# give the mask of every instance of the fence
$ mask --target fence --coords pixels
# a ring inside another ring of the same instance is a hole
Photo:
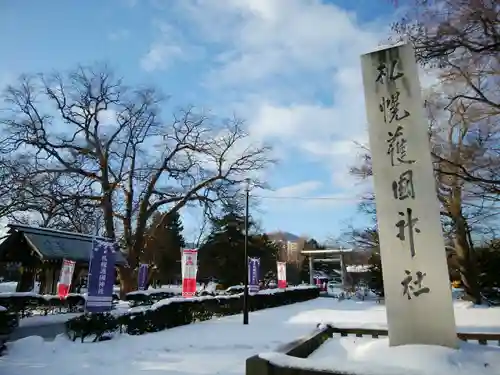
[[[352,335],[359,338],[369,336],[373,338],[388,337],[388,331],[379,329],[351,328],[338,328],[330,326],[317,330],[310,335],[281,346],[275,351],[293,357],[302,358],[306,358],[323,344],[328,339],[335,336],[346,337]],[[246,364],[246,375],[346,375],[345,373],[332,371],[330,372],[308,369],[303,369],[278,366],[256,355],[247,359]],[[458,338],[463,341],[476,341],[481,345],[493,345],[500,346],[500,333],[457,333]],[[353,375],[363,375],[361,374],[350,374]]]

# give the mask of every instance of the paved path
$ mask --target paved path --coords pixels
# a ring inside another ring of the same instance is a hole
[[[47,340],[53,340],[58,335],[65,332],[65,325],[66,321],[82,314],[80,313],[68,313],[64,314],[58,314],[43,316],[34,316],[23,319],[21,319],[19,327],[15,328],[13,332],[9,336],[9,341],[14,341],[31,336],[39,336]]]
[[[57,335],[65,332],[65,322],[52,322],[52,323],[41,325],[34,325],[30,326],[18,327],[9,335],[9,341],[15,341],[26,337],[33,336],[39,336],[43,338],[48,341],[54,340]]]

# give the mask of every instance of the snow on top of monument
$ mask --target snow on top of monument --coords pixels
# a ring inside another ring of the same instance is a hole
[[[408,375],[434,375],[443,374],[466,375],[470,374],[481,375],[490,375],[497,374],[500,367],[500,348],[491,346],[483,346],[476,344],[461,342],[458,350],[438,346],[420,345],[407,345],[390,348],[388,338],[381,339],[346,337],[344,338],[334,338],[327,341],[307,359],[300,359],[277,353],[264,353],[259,356],[279,366],[326,371],[335,371],[353,374],[374,375],[399,375],[403,373]]]
[[[380,44],[372,49],[362,54],[369,54],[377,52],[390,48],[394,48],[403,46],[408,43],[405,41],[401,41],[397,42],[388,44]]]

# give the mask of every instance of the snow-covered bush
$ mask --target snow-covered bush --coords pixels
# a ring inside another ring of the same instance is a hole
[[[18,324],[17,314],[13,312],[8,311],[6,307],[0,305],[0,356],[5,348],[5,343],[9,335],[12,331]]]
[[[134,291],[129,293],[125,296],[125,300],[128,301],[131,307],[144,306],[150,306],[159,301],[162,300],[174,297],[180,297],[182,294],[181,289],[177,290],[170,288],[161,288],[159,289],[152,289],[140,291]],[[203,289],[196,292],[196,296],[215,296],[215,293],[212,291]]]
[[[243,293],[245,287],[243,286],[245,285],[234,285],[236,286],[231,286],[227,288],[224,292],[224,294],[231,295],[242,293]]]
[[[5,306],[10,311],[18,313],[21,318],[30,315],[33,310],[40,310],[46,313],[50,310],[57,309],[64,309],[68,311],[76,311],[78,306],[83,306],[85,299],[83,295],[77,294],[69,294],[66,299],[61,300],[58,296],[52,295],[42,295],[31,292],[14,292],[12,293],[0,293],[0,305]]]
[[[165,289],[152,289],[140,291],[134,291],[129,293],[125,296],[125,300],[128,301],[131,307],[139,306],[152,305],[157,302],[164,299],[171,298],[182,294],[178,292],[174,292],[167,288]]]
[[[124,331],[133,335],[138,335],[150,332],[155,332],[199,321],[204,321],[212,318],[237,314],[242,312],[243,304],[243,295],[219,296],[215,297],[209,296],[189,298],[172,298],[161,300],[149,307],[138,307],[132,308],[126,313],[115,311],[110,313],[86,314],[66,321],[66,330],[68,337],[74,341],[79,337],[83,343],[84,339],[92,336],[94,341],[100,340],[104,334]],[[305,301],[319,297],[319,289],[311,286],[300,286],[295,288],[267,290],[249,296],[249,311],[253,311]]]

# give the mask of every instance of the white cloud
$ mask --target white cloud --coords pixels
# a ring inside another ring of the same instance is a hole
[[[348,168],[354,162],[358,152],[355,142],[366,142],[366,124],[360,62],[360,54],[369,51],[386,38],[387,23],[380,26],[360,24],[354,15],[333,5],[314,0],[227,0],[214,2],[204,1],[184,1],[180,7],[189,24],[197,26],[206,42],[224,45],[223,52],[218,54],[216,63],[207,76],[208,86],[221,91],[231,89],[240,93],[239,101],[244,110],[252,136],[263,139],[271,139],[283,149],[290,149],[332,167],[332,184],[338,187],[349,187],[355,182],[347,177]],[[333,105],[322,104],[310,97],[304,100],[303,92],[310,76],[330,77],[329,89]],[[297,95],[288,93],[295,90]]]
[[[154,43],[150,48],[148,52],[141,60],[141,66],[144,70],[149,71],[157,70],[166,68],[176,59],[183,56],[183,51],[179,46],[162,43]]]
[[[9,84],[13,84],[15,82],[16,78],[16,77],[13,73],[9,72],[2,72],[4,73],[0,73],[0,91],[4,90]]]
[[[253,83],[257,80],[266,80],[274,74],[285,75],[292,75],[298,72],[315,72],[328,69],[335,69],[340,63],[348,65],[353,60],[359,60],[359,53],[376,46],[379,40],[377,33],[381,29],[375,30],[369,25],[360,26],[357,22],[355,16],[331,4],[326,4],[316,0],[228,0],[219,2],[201,1],[186,1],[181,4],[190,21],[201,28],[204,38],[213,42],[225,43],[227,48],[219,56],[219,64],[210,74],[211,83],[219,85],[229,85],[245,83]]]
[[[300,208],[305,208],[311,201],[301,199],[300,201],[296,198],[311,197],[317,193],[317,191],[323,187],[323,183],[321,181],[313,180],[308,180],[295,184],[281,187],[274,190],[267,190],[257,189],[251,193],[254,196],[261,202],[260,208],[264,211],[271,210],[274,212],[277,210],[283,211],[292,210],[294,211]]]
[[[115,125],[117,120],[117,114],[115,110],[107,109],[108,110],[103,110],[99,111],[98,115],[98,119],[102,124],[107,125]]]
[[[156,70],[163,70],[168,68],[176,62],[180,60],[194,59],[200,56],[201,49],[187,42],[180,30],[165,22],[154,22],[154,25],[158,32],[158,35],[155,40],[151,45],[145,56],[141,59],[140,64],[143,69],[149,72]]]
[[[304,181],[297,184],[287,186],[265,193],[267,197],[268,196],[276,198],[297,197],[302,197],[316,192],[323,185],[321,181],[309,180],[311,181]]]
[[[205,83],[213,93],[213,101],[222,100],[221,107],[236,109],[238,114],[247,119],[247,124],[253,139],[270,141],[274,143],[280,156],[294,154],[328,166],[330,188],[347,200],[366,190],[366,185],[361,185],[347,173],[361,151],[356,143],[367,144],[366,120],[361,73],[360,55],[376,48],[388,40],[390,20],[377,20],[371,23],[360,23],[355,14],[319,0],[180,0],[168,12],[174,12],[179,24],[188,25],[190,38],[195,39],[197,45],[203,45],[217,52],[207,63]],[[319,100],[318,90],[323,97]]]
[[[271,210],[272,212],[281,211],[314,210],[322,210],[329,208],[355,204],[359,201],[357,196],[351,191],[345,193],[327,194],[320,194],[319,192],[324,189],[325,185],[322,181],[314,180],[308,180],[291,185],[284,186],[272,191],[266,190],[256,190],[253,194],[261,203],[261,208],[265,211]]]
[[[121,29],[112,32],[108,34],[108,39],[112,41],[119,41],[127,39],[130,35],[130,34],[129,30],[125,29]]]

